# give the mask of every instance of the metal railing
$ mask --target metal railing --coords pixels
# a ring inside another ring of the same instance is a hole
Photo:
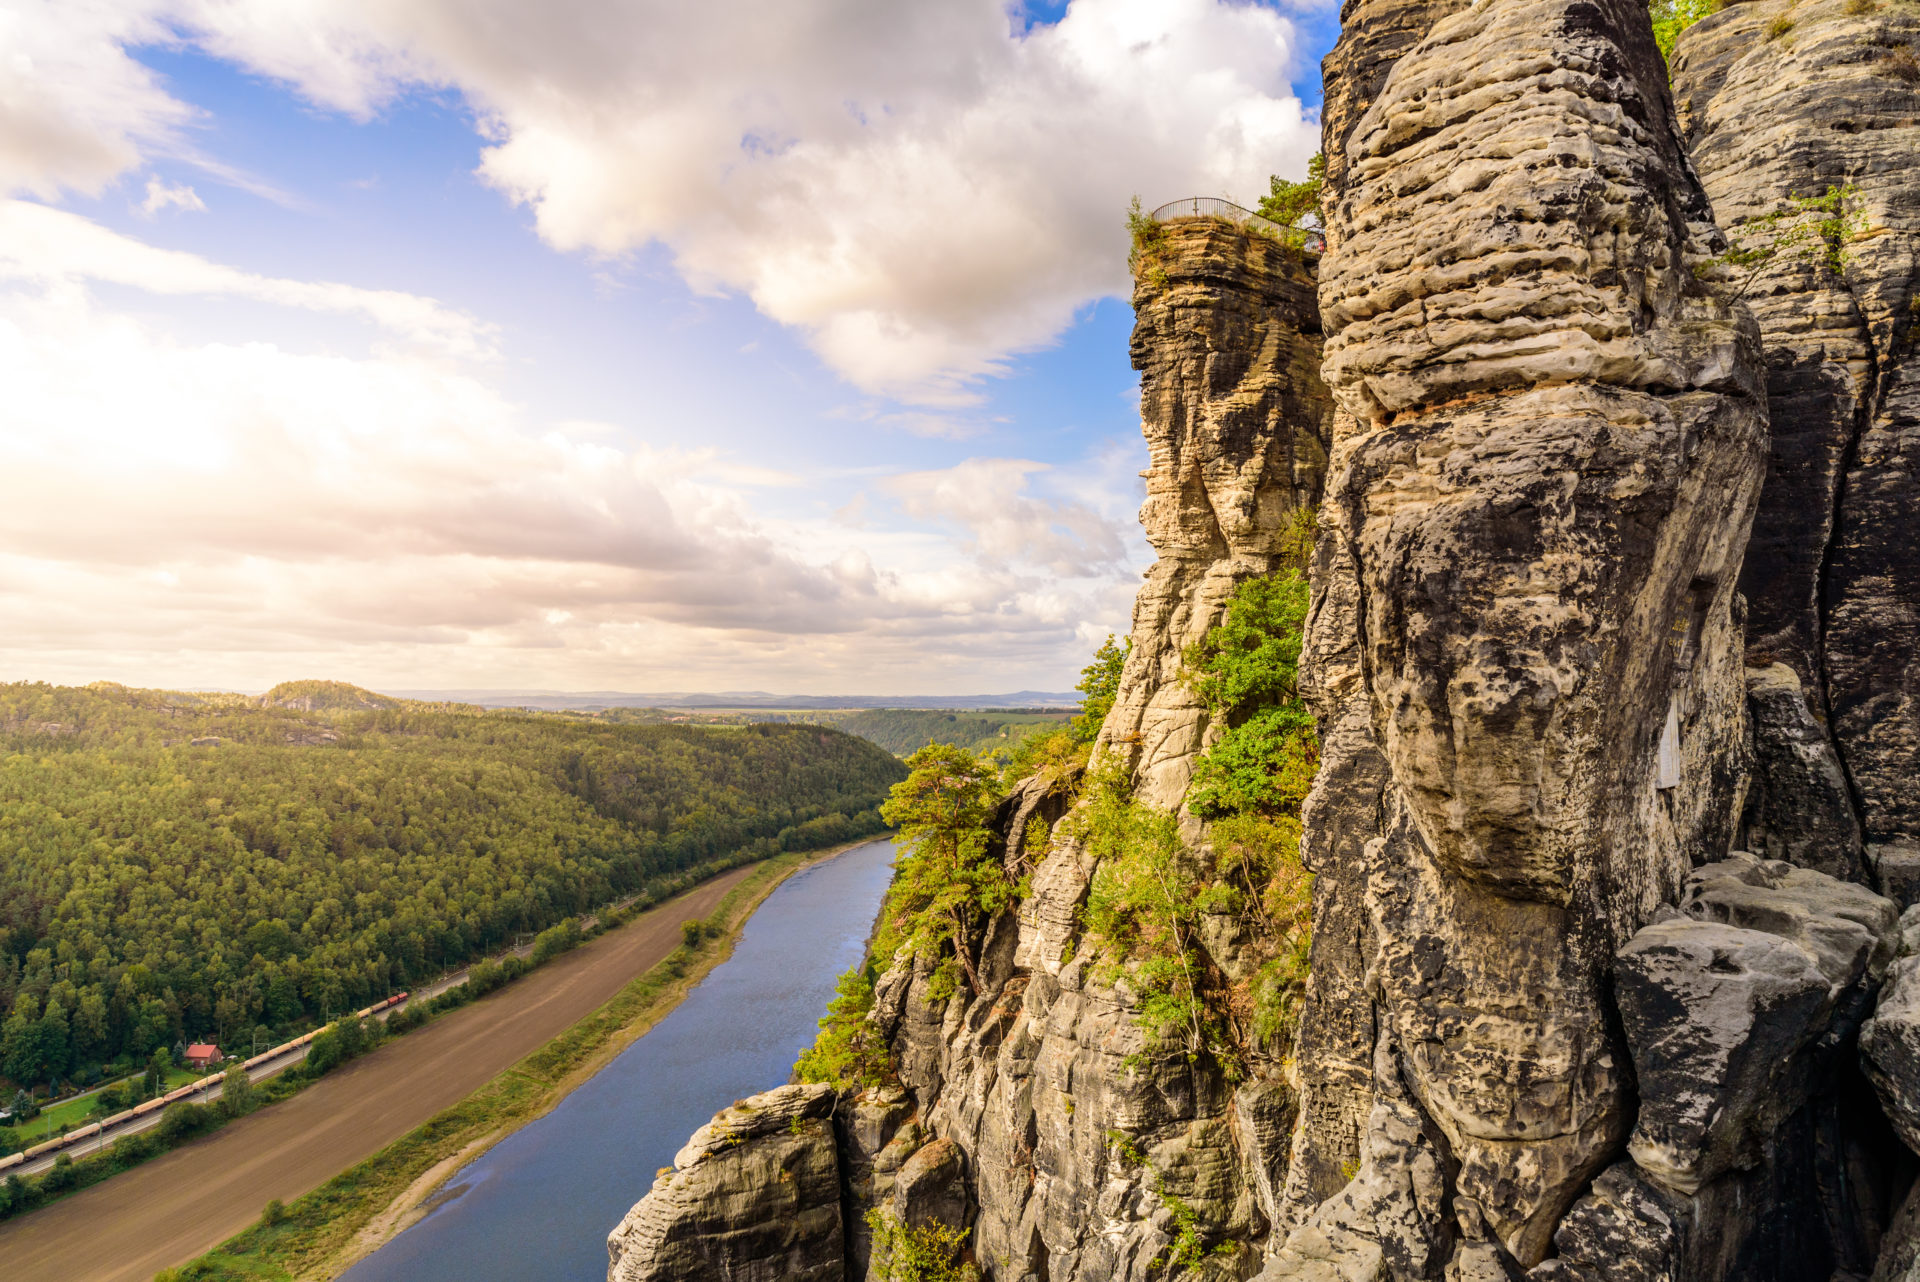
[[[1151,211],[1149,218],[1156,222],[1168,222],[1188,218],[1217,218],[1270,235],[1289,243],[1299,243],[1304,236],[1303,248],[1312,253],[1320,253],[1323,247],[1323,239],[1318,228],[1289,228],[1225,199],[1213,197],[1189,197],[1164,204]]]

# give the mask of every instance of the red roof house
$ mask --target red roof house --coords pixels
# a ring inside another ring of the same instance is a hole
[[[194,1043],[186,1047],[185,1060],[187,1066],[198,1069],[204,1069],[219,1063],[223,1057],[217,1045],[208,1043]]]

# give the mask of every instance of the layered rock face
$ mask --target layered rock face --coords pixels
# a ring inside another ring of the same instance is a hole
[[[1756,727],[1762,777],[1755,798],[1756,848],[1858,878],[1868,853],[1883,890],[1909,903],[1920,894],[1920,551],[1909,531],[1920,496],[1920,358],[1915,355],[1916,258],[1920,233],[1920,9],[1888,0],[1736,3],[1685,32],[1674,50],[1673,86],[1693,160],[1721,226],[1731,228],[1851,183],[1848,208],[1867,224],[1836,273],[1824,252],[1788,252],[1741,274],[1740,285],[1765,337],[1773,454],[1741,586],[1750,600],[1749,639],[1755,652],[1791,668],[1799,688],[1790,699],[1778,674],[1755,693],[1771,705]]]
[[[1135,601],[1130,661],[1113,710],[1103,728],[1103,743],[1130,753],[1141,799],[1167,810],[1177,809],[1208,726],[1201,704],[1178,680],[1181,651],[1219,621],[1226,598],[1241,580],[1274,569],[1291,512],[1317,502],[1324,482],[1331,425],[1320,373],[1315,281],[1296,252],[1213,218],[1170,221],[1138,262],[1132,359],[1141,376],[1141,418],[1150,454],[1141,524],[1158,557]]]
[[[1682,153],[1644,6],[1576,0],[1485,0],[1452,12],[1359,3],[1345,17],[1377,56],[1329,58],[1330,75],[1378,77],[1371,92],[1329,81],[1328,96],[1367,104],[1327,122],[1332,190],[1321,289],[1327,380],[1340,412],[1322,527],[1309,648],[1325,745],[1307,842],[1339,935],[1316,941],[1314,992],[1301,1042],[1307,1099],[1287,1213],[1302,1217],[1271,1276],[1433,1276],[1538,1264],[1570,1204],[1621,1150],[1634,1119],[1632,1072],[1610,997],[1613,953],[1678,894],[1693,862],[1728,852],[1741,802],[1744,683],[1734,589],[1763,466],[1765,407],[1753,324],[1691,270],[1715,251],[1709,212]]]
[[[758,1095],[730,1106],[695,1133],[609,1238],[609,1282],[837,1282],[847,1276],[838,1159],[834,1130],[829,1121],[836,1100],[828,1087],[795,1085]]]

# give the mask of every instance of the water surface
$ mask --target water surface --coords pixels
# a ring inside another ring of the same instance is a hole
[[[756,910],[735,950],[666,1018],[547,1114],[502,1141],[450,1180],[425,1218],[342,1276],[342,1282],[601,1282],[608,1268],[605,1238],[694,1130],[731,1101],[785,1083],[797,1053],[810,1043],[839,974],[857,963],[890,876],[892,842],[883,838],[790,877]]]

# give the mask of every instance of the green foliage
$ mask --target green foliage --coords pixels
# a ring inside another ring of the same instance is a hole
[[[795,1074],[800,1081],[831,1084],[839,1089],[877,1087],[895,1079],[895,1067],[890,1049],[876,1026],[868,1019],[875,1002],[872,984],[863,969],[857,966],[841,976],[825,1017],[820,1020],[817,1041],[796,1061]]]
[[[1252,814],[1233,815],[1214,822],[1212,832],[1218,877],[1238,895],[1244,911],[1256,921],[1265,956],[1247,987],[1246,994],[1251,1035],[1264,1041],[1287,1037],[1296,1021],[1309,970],[1312,929],[1312,876],[1300,865],[1300,823],[1297,814],[1274,816]]]
[[[582,939],[577,919],[570,917],[536,935],[530,958],[531,963],[536,966],[578,946]]]
[[[1189,804],[1195,813],[1210,819],[1238,813],[1296,812],[1319,761],[1313,722],[1298,694],[1298,669],[1309,598],[1308,583],[1296,571],[1244,581],[1229,601],[1224,620],[1184,654],[1188,683],[1227,730],[1196,766]]]
[[[1799,261],[1819,266],[1838,276],[1853,259],[1852,245],[1867,236],[1871,228],[1856,185],[1848,183],[1813,197],[1789,196],[1784,207],[1734,225],[1727,232],[1730,249],[1695,268],[1703,276],[1721,267],[1744,273],[1732,297],[1741,298],[1769,265]]]
[[[281,707],[233,696],[0,684],[0,1071],[15,1085],[44,1085],[107,1063],[134,1069],[156,1049],[182,1040],[247,1041],[256,1025],[284,1034],[459,967],[510,942],[631,894],[653,903],[691,878],[784,850],[812,849],[880,830],[876,807],[902,766],[868,742],[818,726],[617,725],[553,716],[401,702],[319,682],[277,688]]]
[[[1649,7],[1655,41],[1663,58],[1670,61],[1679,35],[1685,30],[1707,16],[1719,12],[1725,0],[1653,0]]]
[[[1294,1024],[1307,977],[1311,940],[1311,877],[1300,864],[1300,812],[1319,762],[1317,734],[1298,690],[1298,669],[1308,602],[1308,586],[1297,569],[1285,568],[1279,574],[1243,583],[1228,604],[1225,620],[1187,653],[1188,681],[1228,729],[1197,764],[1189,797],[1192,811],[1211,820],[1218,890],[1256,924],[1260,963],[1251,979],[1234,991],[1225,1016],[1239,1042],[1282,1038]],[[1304,565],[1311,538],[1311,516],[1300,525],[1303,535],[1286,557],[1291,566]]]
[[[1209,997],[1212,977],[1196,936],[1200,918],[1222,906],[1218,888],[1195,889],[1206,881],[1182,845],[1176,817],[1137,802],[1128,793],[1125,769],[1117,755],[1110,755],[1094,767],[1084,803],[1068,822],[1099,861],[1089,889],[1084,918],[1089,931],[1106,946],[1113,978],[1123,978],[1139,1000],[1138,1020],[1153,1049],[1176,1045],[1192,1057],[1207,1051],[1229,1057],[1229,1043]]]
[[[1110,633],[1083,671],[1076,688],[1083,693],[1082,710],[1070,725],[1075,742],[1086,743],[1095,739],[1115,701],[1124,667],[1131,648],[1130,638],[1117,642]]]
[[[956,1230],[934,1222],[923,1227],[909,1226],[876,1208],[867,1213],[866,1222],[872,1232],[873,1249],[868,1277],[875,1282],[979,1282],[979,1269],[961,1258],[968,1230]]]
[[[1010,908],[1022,890],[998,860],[989,854],[989,821],[1000,796],[1000,772],[978,755],[949,745],[930,744],[908,757],[909,778],[894,786],[880,813],[898,832],[904,849],[888,899],[878,952],[887,958],[900,947],[935,965],[930,991],[936,998],[952,994],[962,973],[971,995],[981,991],[970,953],[970,936],[978,923]]]
[[[247,1072],[238,1061],[228,1067],[223,1074],[219,1107],[227,1118],[237,1118],[253,1110],[256,1105],[254,1085]]]
[[[1270,193],[1260,200],[1255,212],[1287,229],[1301,233],[1299,239],[1303,240],[1308,218],[1316,226],[1321,222],[1321,205],[1325,181],[1325,159],[1323,154],[1315,154],[1308,163],[1308,176],[1305,181],[1291,182],[1276,175],[1270,177]]]
[[[1165,246],[1165,227],[1143,209],[1138,195],[1131,199],[1126,219],[1130,240],[1128,263],[1130,270],[1156,290],[1166,289],[1169,280],[1162,257]]]

